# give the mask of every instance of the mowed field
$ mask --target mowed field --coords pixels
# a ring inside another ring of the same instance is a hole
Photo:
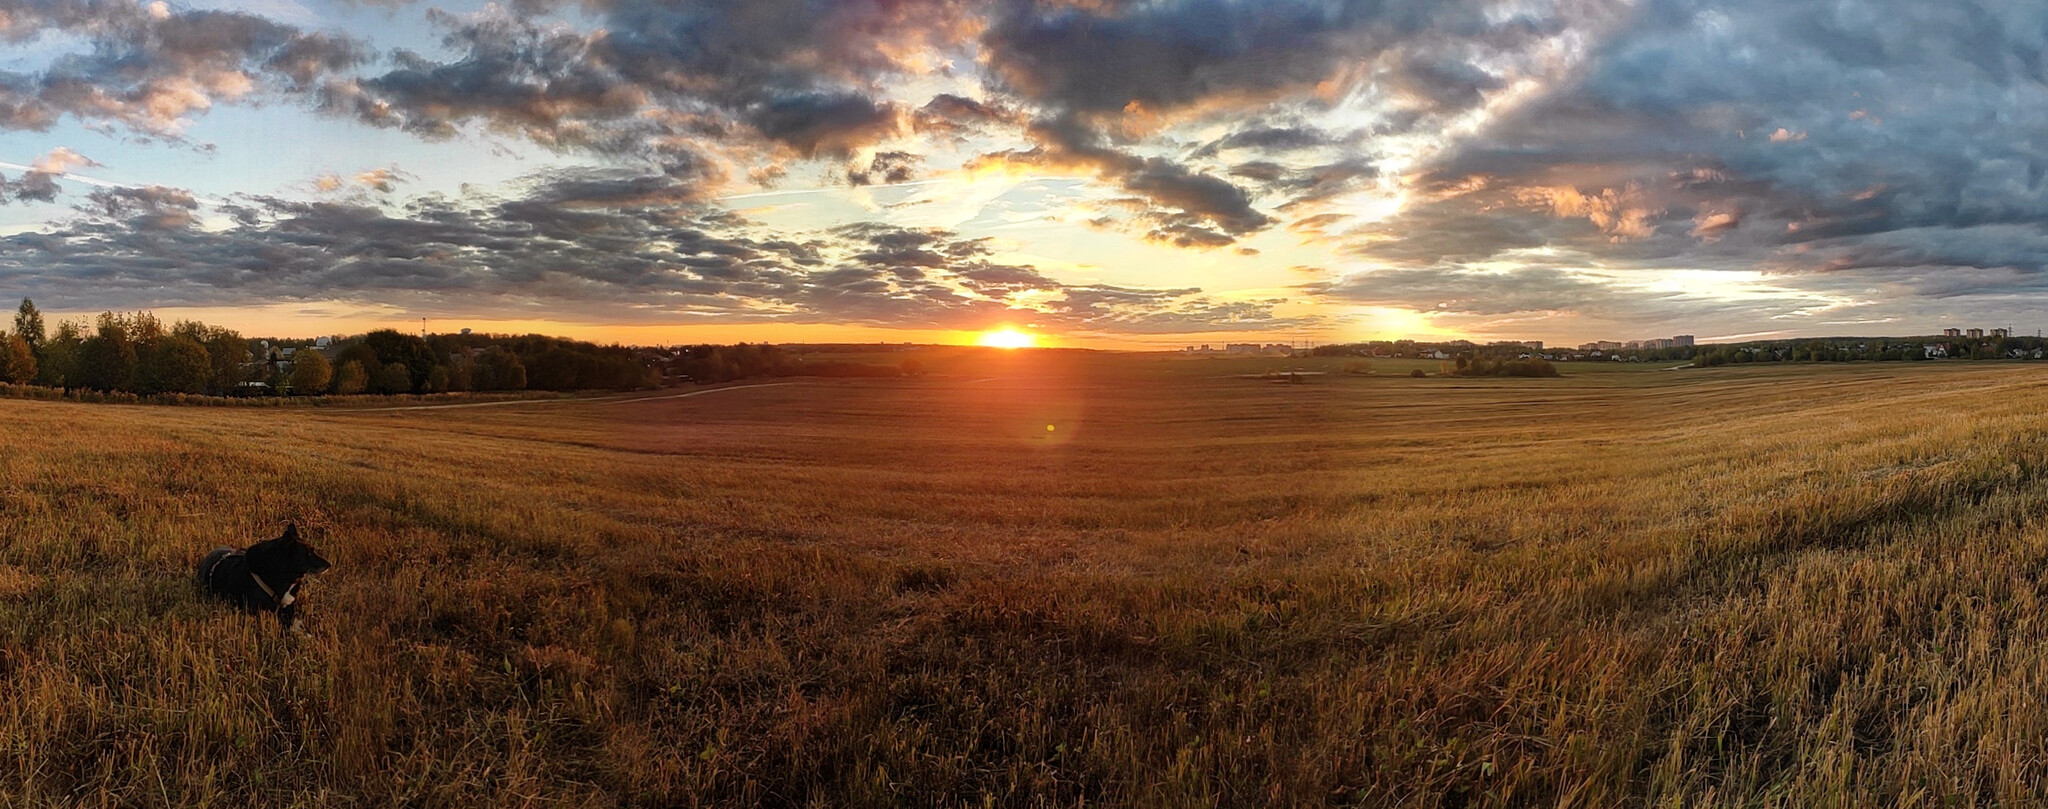
[[[1258,363],[1049,351],[936,357],[925,379],[806,381],[673,398],[378,412],[140,407],[0,399],[0,806],[433,806],[1816,806],[2025,804],[2048,786],[2048,366],[1936,363],[1577,372],[1557,380],[1331,375],[1292,385],[1236,377]],[[192,564],[211,547],[272,537],[296,519],[337,567],[308,587],[308,638],[205,601],[190,584]]]

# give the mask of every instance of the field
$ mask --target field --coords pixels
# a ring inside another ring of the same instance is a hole
[[[959,806],[1838,806],[2027,804],[2048,784],[2048,523],[2048,369],[2026,364],[1939,363],[1565,371],[1565,379],[1407,379],[1405,366],[1286,385],[1237,376],[1287,364],[1051,351],[934,355],[924,379],[806,381],[636,402],[552,402],[414,411],[174,408],[0,400],[0,806]],[[297,519],[337,567],[310,586],[308,638],[204,601],[189,583],[191,564],[209,548],[276,536],[284,519]]]

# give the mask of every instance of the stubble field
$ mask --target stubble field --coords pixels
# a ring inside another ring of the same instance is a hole
[[[917,380],[803,381],[678,398],[379,412],[141,407],[0,399],[0,805],[1286,806],[1809,806],[2021,804],[2048,786],[2048,584],[2048,370],[2021,364],[1832,365],[1574,373],[1560,380],[1331,375],[1292,385],[1238,377],[1258,363],[1057,352],[960,352]],[[191,564],[209,548],[276,536],[284,519],[297,519],[337,567],[310,586],[304,639],[204,600],[189,584]]]

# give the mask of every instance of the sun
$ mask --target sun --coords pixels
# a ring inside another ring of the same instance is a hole
[[[977,340],[977,345],[1007,349],[1029,348],[1036,346],[1036,339],[1033,335],[1015,330],[1006,328],[982,333]]]

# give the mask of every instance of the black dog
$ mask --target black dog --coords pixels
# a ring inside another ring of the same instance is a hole
[[[257,543],[244,550],[223,547],[213,550],[198,564],[197,583],[208,592],[222,597],[252,613],[266,610],[275,612],[283,628],[296,629],[296,593],[304,576],[323,572],[332,566],[301,538],[295,524],[288,524],[284,534],[278,538]]]

